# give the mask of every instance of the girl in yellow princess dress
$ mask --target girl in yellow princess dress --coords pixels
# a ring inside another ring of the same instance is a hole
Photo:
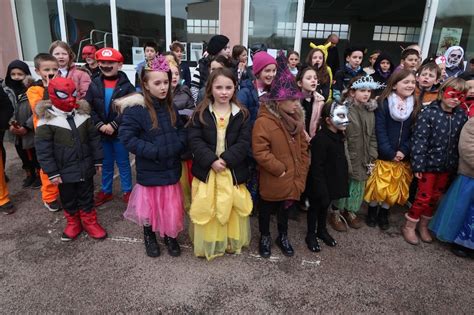
[[[190,227],[190,235],[194,245],[194,254],[199,257],[205,257],[209,260],[227,253],[240,253],[242,247],[248,246],[250,241],[250,226],[248,216],[252,209],[252,202],[250,194],[245,184],[249,176],[247,160],[247,155],[250,145],[250,127],[248,111],[237,101],[236,96],[237,83],[231,70],[223,68],[212,72],[208,80],[205,99],[199,104],[188,125],[188,143],[193,156],[192,173],[194,177],[192,184],[192,201],[189,215],[192,223]]]
[[[378,155],[372,174],[367,181],[364,199],[369,203],[367,225],[374,227],[377,223],[381,229],[385,230],[389,228],[389,208],[395,204],[405,205],[409,194],[409,189],[412,178],[412,174],[409,161],[410,147],[410,140],[412,125],[412,114],[414,106],[415,76],[410,70],[402,69],[392,75],[388,81],[387,86],[378,99],[379,103],[375,113],[375,129],[377,141]]]

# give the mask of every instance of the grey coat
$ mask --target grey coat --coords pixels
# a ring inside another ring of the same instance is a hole
[[[29,149],[34,148],[34,134],[33,117],[31,109],[26,93],[22,94],[17,97],[12,89],[4,84],[3,85],[4,90],[8,96],[14,108],[14,112],[12,117],[9,122],[16,120],[21,126],[25,127],[29,131],[23,136],[15,136],[15,144],[17,145],[21,143],[23,149]]]

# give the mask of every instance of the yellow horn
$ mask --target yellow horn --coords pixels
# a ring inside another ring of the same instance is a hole
[[[311,48],[313,49],[317,47],[316,44],[315,44],[312,42],[311,41],[309,45],[310,47]]]

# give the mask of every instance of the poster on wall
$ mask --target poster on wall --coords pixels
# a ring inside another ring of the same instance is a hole
[[[134,65],[136,65],[141,62],[145,60],[144,48],[142,47],[132,47],[132,61]]]
[[[459,45],[460,43],[461,38],[463,29],[461,28],[449,28],[443,27],[441,31],[440,38],[437,51],[437,56],[443,55],[444,53],[449,47]]]

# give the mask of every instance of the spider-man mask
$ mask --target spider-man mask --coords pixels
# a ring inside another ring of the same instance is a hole
[[[70,112],[74,109],[78,107],[76,103],[76,89],[74,81],[68,78],[57,77],[50,81],[48,88],[49,97],[53,105],[57,108],[65,112]]]
[[[449,99],[453,98],[458,99],[461,103],[465,101],[466,94],[467,93],[463,91],[459,91],[450,86],[446,88],[443,94],[443,98]]]

